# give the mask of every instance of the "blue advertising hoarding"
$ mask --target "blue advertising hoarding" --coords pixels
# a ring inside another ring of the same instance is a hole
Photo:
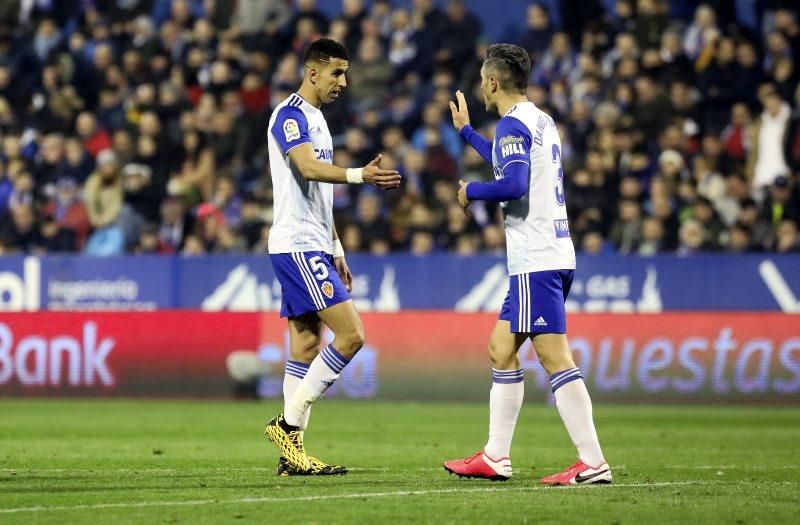
[[[280,309],[280,289],[267,256],[213,256],[203,257],[137,256],[102,258],[76,256],[0,257],[0,310],[13,311],[58,310],[128,310],[189,309],[209,311],[272,311]],[[579,257],[577,274],[567,303],[570,311],[603,312],[734,311],[776,311],[800,313],[800,255],[701,255],[689,257],[663,256],[648,258],[617,256]],[[507,291],[507,275],[504,258],[497,256],[462,257],[444,253],[420,257],[409,255],[374,256],[354,254],[347,257],[354,275],[353,296],[360,310],[390,312],[413,309],[455,310],[464,312],[497,311]]]

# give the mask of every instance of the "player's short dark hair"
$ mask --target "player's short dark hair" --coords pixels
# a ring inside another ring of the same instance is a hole
[[[331,59],[336,58],[349,61],[349,54],[345,46],[340,43],[328,38],[320,38],[309,45],[304,54],[303,63],[306,64],[310,62],[329,62]]]
[[[510,44],[492,44],[487,48],[484,58],[484,66],[494,71],[504,90],[512,92],[517,91],[521,93],[526,93],[531,67],[530,56],[526,50],[518,46]]]

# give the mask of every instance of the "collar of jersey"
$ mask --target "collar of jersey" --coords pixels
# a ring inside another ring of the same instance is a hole
[[[504,117],[508,115],[518,106],[524,104],[529,104],[527,103],[533,104],[532,102],[528,100],[529,101],[520,102],[512,106],[503,116]]]
[[[311,108],[316,109],[318,109],[301,96],[298,92],[294,92],[293,94],[297,96],[302,102],[304,104]]]

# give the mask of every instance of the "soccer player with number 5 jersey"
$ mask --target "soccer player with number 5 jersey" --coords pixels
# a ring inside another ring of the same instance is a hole
[[[349,56],[344,46],[330,39],[319,39],[310,44],[304,55],[304,77],[301,87],[275,108],[268,125],[268,147],[275,206],[274,220],[269,237],[269,255],[282,291],[281,317],[288,317],[291,356],[286,365],[284,380],[284,412],[267,423],[265,433],[281,452],[278,468],[278,475],[326,475],[347,473],[344,467],[328,464],[306,454],[303,436],[308,423],[310,408],[336,380],[364,342],[364,330],[359,316],[349,295],[352,277],[333,222],[333,184],[371,184],[382,189],[397,189],[400,184],[400,176],[396,171],[379,169],[380,155],[363,168],[343,168],[332,165],[333,148],[332,139],[320,107],[337,99],[347,84],[346,73],[349,66]],[[334,332],[334,340],[320,351],[324,324]]]
[[[601,451],[592,416],[592,405],[580,371],[575,365],[566,335],[565,301],[572,283],[575,266],[574,248],[570,237],[565,200],[560,138],[553,119],[530,102],[525,95],[531,65],[528,53],[519,46],[496,43],[488,48],[481,71],[481,86],[487,110],[501,115],[493,143],[471,129],[465,97],[458,90],[455,103],[450,101],[453,123],[463,137],[494,169],[495,181],[483,183],[460,183],[457,200],[466,211],[473,200],[500,202],[504,217],[507,245],[509,289],[488,345],[492,368],[493,384],[490,393],[489,441],[482,450],[469,457],[445,462],[445,470],[463,477],[505,480],[512,475],[510,446],[524,394],[523,373],[516,352],[530,338],[541,364],[549,374],[557,408],[578,453],[578,461],[563,471],[541,479],[547,485],[611,483],[612,475]]]

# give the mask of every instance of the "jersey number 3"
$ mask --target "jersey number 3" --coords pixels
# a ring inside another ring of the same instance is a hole
[[[552,162],[558,164],[558,173],[555,188],[555,197],[556,201],[559,206],[565,206],[564,177],[561,155],[559,144],[552,144]]]

